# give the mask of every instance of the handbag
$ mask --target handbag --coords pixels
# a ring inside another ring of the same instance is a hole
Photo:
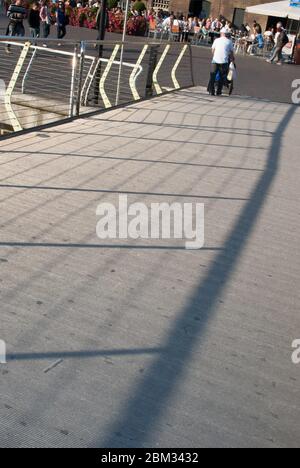
[[[231,81],[235,81],[237,78],[237,73],[235,64],[232,62],[231,62],[229,67],[229,71],[227,76],[227,80],[231,82]]]

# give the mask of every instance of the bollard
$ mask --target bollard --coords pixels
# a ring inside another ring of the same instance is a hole
[[[158,51],[160,46],[158,45],[152,45],[150,49],[148,74],[146,85],[146,98],[149,98],[153,96],[153,74],[157,64]]]

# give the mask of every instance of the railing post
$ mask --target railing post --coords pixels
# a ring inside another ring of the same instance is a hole
[[[152,45],[150,48],[149,63],[147,80],[146,85],[146,98],[150,98],[153,94],[153,74],[156,68],[157,64],[158,53],[159,45]]]
[[[149,47],[149,45],[145,45],[136,63],[130,76],[129,83],[131,91],[133,95],[134,100],[140,100],[140,96],[136,86],[136,80],[139,75],[140,75],[141,71],[141,64],[144,58]]]
[[[31,46],[31,42],[25,42],[17,63],[13,72],[9,83],[4,96],[4,100],[5,108],[11,122],[14,132],[23,130],[22,126],[19,120],[12,107],[12,101],[11,103],[13,93],[22,69]]]
[[[115,105],[117,106],[119,105],[121,88],[122,71],[124,55],[124,48],[126,36],[127,28],[127,22],[129,11],[129,5],[130,1],[126,0],[126,5],[124,23],[122,39],[122,45],[120,57],[120,64],[119,69],[117,86],[116,97]]]
[[[25,94],[25,90],[26,82],[28,78],[29,72],[30,70],[36,55],[37,55],[37,49],[34,49],[33,53],[27,68],[24,75],[22,83],[22,94]]]
[[[74,109],[75,93],[76,73],[78,58],[78,46],[76,43],[74,50],[72,65],[72,73],[70,91],[69,111],[69,116],[70,118],[74,116]]]
[[[190,62],[191,76],[192,86],[195,87],[195,79],[194,70],[193,53],[193,49],[190,43],[189,45],[189,50]]]
[[[77,118],[80,114],[80,111],[82,94],[82,90],[83,72],[84,65],[85,53],[86,45],[84,41],[81,41],[80,48],[80,56],[79,63],[78,80],[77,89],[76,110],[76,114]]]

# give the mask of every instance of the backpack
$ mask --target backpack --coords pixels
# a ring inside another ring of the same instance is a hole
[[[278,40],[278,46],[283,47],[285,46],[290,42],[286,32],[284,31],[282,31]]]

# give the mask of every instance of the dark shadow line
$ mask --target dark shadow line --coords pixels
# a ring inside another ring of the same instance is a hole
[[[191,251],[184,246],[174,245],[151,245],[137,244],[133,245],[128,243],[129,244],[91,244],[69,243],[54,243],[48,242],[42,243],[32,242],[4,242],[0,242],[0,247],[34,248],[58,248],[65,249],[63,248],[78,249],[109,249],[150,250],[166,250],[187,251],[187,252]],[[203,247],[200,249],[195,249],[201,251],[218,251],[224,249],[217,247]]]
[[[31,360],[45,360],[49,359],[70,358],[92,358],[97,357],[120,356],[141,355],[156,354],[162,352],[162,348],[140,348],[138,349],[123,349],[91,350],[65,351],[34,352],[26,353],[13,353],[7,354],[7,361],[11,361],[16,360],[20,361]]]
[[[220,117],[220,112],[212,113],[214,112],[210,111],[201,116],[202,119],[206,119],[212,117]],[[221,114],[222,120],[226,120],[235,121],[237,120],[237,116],[232,116]],[[177,114],[181,112],[179,111],[176,112],[176,110],[169,111],[168,109],[160,108],[158,109],[162,112],[163,112],[171,114]],[[194,111],[187,112],[189,116],[193,116],[200,117],[198,112]],[[239,116],[238,115],[238,120],[240,121],[244,121],[250,123],[248,122],[252,119]],[[255,121],[257,124],[262,123],[266,123],[266,119],[256,119]],[[268,120],[269,125],[270,124],[278,124],[278,120],[274,121],[272,120]],[[147,107],[140,108],[141,109],[146,110],[150,110],[153,108]],[[113,120],[105,119],[101,119],[101,121],[108,122]],[[99,122],[99,119],[93,119],[94,121],[98,120]],[[189,102],[194,102],[194,99]],[[222,111],[224,108],[224,106],[222,106]],[[135,109],[139,110],[139,108]]]
[[[114,119],[113,117],[109,119],[94,119],[90,118],[89,120],[95,120],[99,122],[103,121],[113,123],[133,124],[167,128],[173,128],[181,130],[190,130],[202,132],[224,133],[226,134],[235,135],[263,137],[272,137],[273,133],[269,131],[256,129],[251,130],[247,132],[245,128],[225,127],[216,127],[201,125],[184,125],[165,123],[157,123],[145,121],[122,120]]]
[[[273,101],[269,99],[263,99],[262,97],[245,95],[234,94],[230,96],[230,101],[239,101],[239,108],[244,109],[249,109],[248,105],[244,104],[245,101],[251,102],[259,102],[267,104],[282,105],[291,105],[291,102],[279,101]],[[194,88],[190,88],[178,93],[178,96],[182,95],[187,97],[196,96],[196,97],[200,96],[205,95],[205,92],[200,90],[199,92],[193,91]],[[222,109],[226,107],[227,108],[232,109],[232,106],[228,105],[223,100],[222,105]],[[210,100],[210,103],[216,104],[219,100],[219,96],[218,98],[214,98]],[[202,88],[205,86],[199,84],[195,88]],[[224,95],[223,98],[228,98],[228,96]]]
[[[63,132],[56,131],[54,132],[46,132],[49,133],[71,135],[75,135],[90,136],[114,138],[128,139],[138,141],[150,141],[165,142],[166,138],[156,138],[136,136],[132,136],[125,134],[113,134],[97,133],[83,132],[67,131]],[[205,143],[200,141],[186,140],[176,140],[169,138],[166,140],[171,143],[183,144],[193,144],[198,146],[213,147],[218,147],[222,149],[226,148],[235,149],[243,149],[250,150],[248,149],[260,150],[264,150],[268,149],[264,147],[251,146],[247,145],[247,146],[240,145],[226,144]],[[101,140],[99,143],[101,144]]]
[[[74,192],[99,193],[113,194],[124,195],[138,195],[156,197],[164,197],[185,198],[208,199],[218,200],[233,201],[246,201],[246,198],[224,197],[218,196],[198,195],[194,195],[170,193],[164,193],[129,191],[108,190],[102,189],[75,188],[44,186],[20,185],[8,184],[0,184],[0,188],[30,190],[37,190],[60,191]]]
[[[224,250],[218,253],[207,274],[185,308],[180,313],[174,322],[165,339],[165,344],[161,347],[165,350],[153,361],[148,370],[138,383],[129,390],[128,399],[124,404],[118,419],[113,421],[105,439],[96,438],[90,446],[97,447],[142,447],[155,439],[153,433],[162,416],[168,407],[171,396],[175,393],[192,356],[195,347],[206,330],[208,324],[216,314],[218,300],[230,279],[245,248],[263,207],[268,193],[273,183],[277,173],[282,146],[282,137],[295,112],[296,108],[291,106],[278,126],[269,151],[266,165],[267,169],[259,179],[252,192],[251,197],[244,207],[227,238],[224,244]],[[192,329],[188,337],[185,332],[187,325]]]
[[[131,158],[112,156],[95,155],[91,155],[75,153],[68,153],[46,152],[32,152],[26,151],[26,154],[24,155],[24,151],[10,151],[9,153],[19,154],[23,154],[23,157],[35,155],[39,157],[43,155],[50,156],[66,156],[81,158],[105,160],[110,160],[123,161],[156,164],[197,167],[202,168],[200,167],[220,169],[237,170],[246,171],[263,172],[263,169],[243,167],[233,166],[218,165],[197,163],[185,162],[167,161],[146,159],[136,158]],[[17,157],[17,159],[3,163],[0,163],[0,166],[8,164],[17,160],[22,159]],[[0,150],[0,154],[8,152],[4,150]]]

